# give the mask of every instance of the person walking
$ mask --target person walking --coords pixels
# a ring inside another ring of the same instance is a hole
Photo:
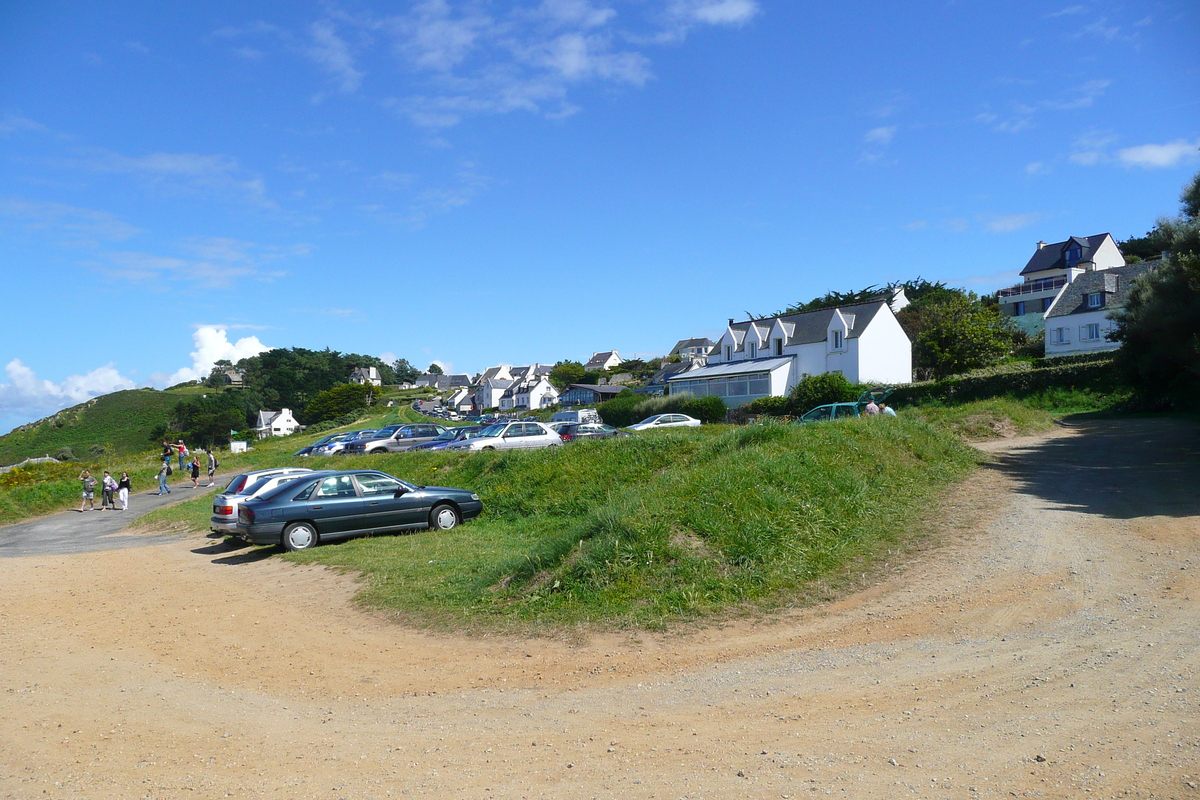
[[[170,460],[168,459],[163,461],[162,465],[158,474],[159,482],[159,487],[158,496],[171,493],[168,483],[167,478],[171,470]]]
[[[219,464],[215,456],[210,448],[206,448],[205,451],[207,458],[207,472],[208,482],[207,487],[213,487],[215,472]]]
[[[176,445],[176,448],[178,452],[178,460],[179,470],[182,472],[185,468],[185,459],[189,454],[188,448],[186,446],[183,439],[179,439]]]
[[[86,468],[80,474],[79,479],[82,485],[82,495],[81,506],[78,512],[82,513],[86,510],[94,510],[94,492],[97,481]]]
[[[118,482],[118,497],[121,503],[121,510],[125,512],[128,508],[128,500],[131,489],[131,481],[127,472],[122,472],[121,478]]]
[[[200,472],[200,463],[198,457],[194,456],[193,457],[189,465],[191,474],[192,486],[191,488],[198,488],[198,483]]]
[[[101,481],[102,499],[102,511],[111,509],[116,511],[116,506],[114,494],[117,488],[117,482],[111,475],[109,471],[105,470]]]

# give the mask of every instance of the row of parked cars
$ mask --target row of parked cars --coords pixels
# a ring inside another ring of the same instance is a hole
[[[605,424],[598,419],[581,421],[577,418],[543,423],[535,420],[501,419],[485,425],[474,425],[449,428],[436,423],[409,423],[390,425],[383,428],[331,434],[296,452],[297,456],[316,456],[376,454],[429,450],[484,450],[529,449],[555,446],[580,439],[613,438],[632,435],[627,431]],[[633,431],[670,427],[699,426],[700,421],[681,414],[663,414],[654,416],[628,428]]]

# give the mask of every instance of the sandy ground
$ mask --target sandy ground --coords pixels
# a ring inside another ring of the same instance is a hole
[[[1078,424],[1052,436],[988,445],[998,460],[949,497],[933,538],[943,544],[890,566],[886,575],[837,603],[764,622],[720,626],[672,635],[605,635],[580,642],[475,638],[423,634],[354,608],[352,580],[318,569],[222,556],[202,537],[87,554],[0,559],[0,798],[374,798],[412,796],[473,798],[1122,797],[1200,798],[1200,427],[1182,420],[1150,419]]]

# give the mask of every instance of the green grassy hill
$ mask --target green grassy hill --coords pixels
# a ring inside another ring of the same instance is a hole
[[[130,454],[144,451],[155,446],[148,437],[155,426],[165,423],[171,410],[183,397],[174,391],[159,391],[151,389],[134,389],[107,394],[59,412],[51,417],[16,429],[0,438],[0,465],[10,465],[31,457],[52,455],[61,447],[70,447],[77,457],[87,459],[94,445],[104,447],[106,454]]]

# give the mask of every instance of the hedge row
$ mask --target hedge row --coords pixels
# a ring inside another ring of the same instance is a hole
[[[933,402],[967,402],[1001,396],[1024,397],[1055,389],[1084,389],[1107,393],[1119,389],[1119,380],[1109,359],[1092,359],[1055,366],[958,378],[948,378],[937,382],[916,383],[898,387],[889,401],[895,404],[911,405]]]
[[[655,414],[676,413],[686,414],[709,424],[725,421],[727,409],[721,398],[713,396],[695,397],[689,394],[683,394],[648,398],[632,392],[628,392],[598,406],[597,410],[604,422],[615,427],[624,427],[634,424]]]

